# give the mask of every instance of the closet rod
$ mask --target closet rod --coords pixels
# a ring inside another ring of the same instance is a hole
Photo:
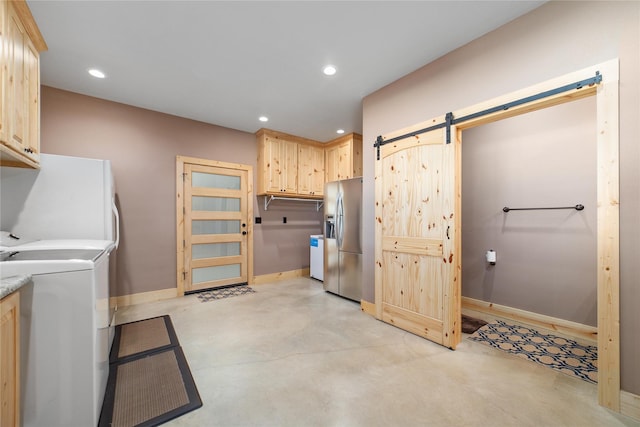
[[[578,204],[574,206],[564,207],[545,207],[523,208],[513,208],[505,207],[502,209],[504,213],[505,212],[520,210],[548,210],[569,209],[574,209],[580,211],[584,209],[584,205],[580,204]]]

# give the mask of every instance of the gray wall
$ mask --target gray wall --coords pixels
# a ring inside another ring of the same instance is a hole
[[[595,97],[585,99],[464,131],[462,143],[462,292],[464,296],[534,312],[593,326],[597,326],[596,227],[596,114]],[[579,203],[585,206],[584,210],[515,211],[504,213],[502,207],[574,206]],[[485,252],[494,248],[499,259],[494,267],[486,263]]]
[[[621,377],[623,390],[640,394],[640,340],[636,339],[640,323],[640,263],[638,257],[640,249],[640,143],[640,2],[549,2],[537,9],[445,56],[366,97],[363,103],[364,178],[364,204],[370,215],[365,216],[365,243],[364,300],[374,301],[374,259],[373,182],[375,157],[372,145],[377,136],[553,78],[615,58],[620,58],[620,155],[621,313]],[[511,295],[509,301],[518,295]]]
[[[175,164],[177,155],[251,165],[254,169],[254,189],[256,180],[257,144],[253,134],[194,121],[47,87],[42,87],[41,138],[41,152],[46,153],[111,160],[117,188],[117,196],[121,217],[121,244],[117,256],[117,295],[123,295],[176,287],[176,228],[175,209],[176,199]],[[321,233],[322,213],[316,212],[315,205],[290,202],[275,202],[265,213],[262,196],[254,199],[254,216],[262,216],[263,223],[254,226],[254,275],[261,275],[309,267],[309,235]],[[282,223],[282,216],[287,216],[287,224]]]

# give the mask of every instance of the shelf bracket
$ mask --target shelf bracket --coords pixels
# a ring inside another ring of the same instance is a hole
[[[319,211],[324,204],[323,200],[310,199],[298,198],[282,197],[271,195],[265,195],[264,198],[264,210],[267,211],[270,203],[275,200],[285,200],[289,201],[308,202],[316,202],[316,211]]]

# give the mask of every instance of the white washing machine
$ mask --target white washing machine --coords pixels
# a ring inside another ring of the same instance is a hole
[[[113,335],[110,330],[109,295],[109,257],[114,245],[111,241],[41,241],[4,249],[0,263],[0,276],[7,277],[23,274],[32,274],[32,284],[21,288],[21,377],[23,426],[97,426],[109,372],[109,354]]]

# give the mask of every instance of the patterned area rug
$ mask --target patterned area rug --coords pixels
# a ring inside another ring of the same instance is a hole
[[[255,293],[255,290],[248,286],[243,284],[230,287],[215,289],[209,291],[205,291],[197,294],[198,299],[202,302],[209,302],[207,301],[222,299],[235,296],[247,294],[251,293]]]
[[[592,383],[597,383],[597,346],[582,345],[572,340],[548,334],[543,334],[535,330],[526,327],[513,325],[497,320],[478,329],[469,339],[483,343],[518,356],[541,364]]]

